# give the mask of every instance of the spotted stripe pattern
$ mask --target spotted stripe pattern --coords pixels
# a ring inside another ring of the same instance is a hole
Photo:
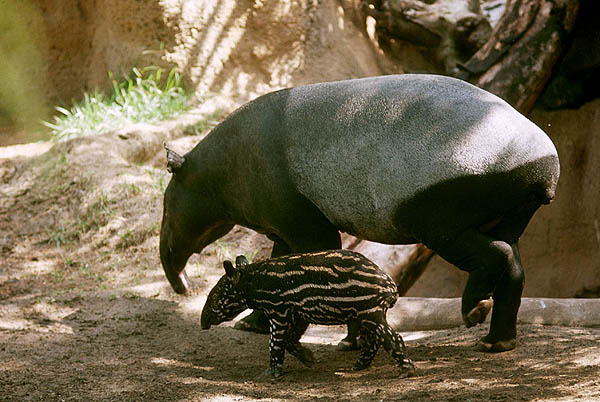
[[[322,324],[343,324],[355,319],[362,314],[379,309],[386,309],[394,305],[397,299],[397,288],[392,279],[367,258],[357,253],[345,250],[337,250],[314,253],[294,254],[268,260],[250,265],[251,270],[248,274],[247,298],[249,307],[260,310],[268,310],[277,315],[283,314],[284,311],[290,309],[311,323]]]
[[[281,374],[284,354],[286,350],[307,365],[313,360],[309,350],[300,345],[299,340],[310,323],[328,325],[358,323],[363,341],[361,354],[354,368],[361,369],[369,366],[380,345],[386,346],[403,371],[415,371],[411,361],[404,357],[404,344],[400,336],[387,324],[385,316],[387,311],[397,300],[397,288],[392,279],[367,258],[358,253],[345,250],[335,250],[320,252],[288,255],[251,264],[238,264],[235,275],[224,276],[210,293],[203,311],[203,321],[209,321],[208,326],[232,319],[244,307],[264,311],[270,323],[271,374],[277,376]],[[245,261],[241,256],[235,262]]]

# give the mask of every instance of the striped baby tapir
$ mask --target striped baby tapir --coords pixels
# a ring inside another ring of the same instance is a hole
[[[360,333],[360,355],[353,369],[360,370],[369,367],[380,346],[384,347],[398,363],[401,377],[411,376],[415,371],[412,361],[405,356],[405,345],[400,335],[389,326],[386,319],[387,310],[394,305],[398,297],[396,285],[391,278],[363,255],[346,249],[289,255],[249,264],[244,256],[237,256],[235,268],[230,261],[224,261],[225,274],[210,292],[201,315],[201,325],[204,330],[222,322],[231,320],[244,310],[250,308],[264,312],[270,323],[270,365],[268,371],[273,377],[281,376],[285,350],[308,366],[313,366],[314,360],[312,352],[298,342],[310,324],[333,325],[345,324],[354,325]]]

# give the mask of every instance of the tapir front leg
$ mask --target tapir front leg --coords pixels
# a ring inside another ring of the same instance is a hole
[[[263,311],[254,310],[252,313],[237,322],[234,326],[235,329],[252,332],[267,334],[269,333],[269,322]],[[269,236],[270,239],[274,241],[271,253],[271,258],[282,256],[291,253],[291,250],[289,246],[279,238],[275,236]]]
[[[282,256],[294,252],[313,252],[337,249],[341,249],[341,238],[338,230],[319,214],[313,221],[309,220],[305,225],[297,225],[293,226],[289,233],[285,234],[285,242],[280,236],[270,235],[269,237],[274,243],[271,254],[271,258]],[[253,311],[252,313],[236,323],[234,328],[249,331],[263,333],[268,333],[268,321],[262,312],[258,311]],[[338,350],[354,350],[358,348],[357,340],[358,336],[358,325],[352,323],[348,325],[348,334],[338,345]]]
[[[281,377],[285,351],[285,339],[284,335],[288,328],[288,324],[279,324],[274,320],[270,321],[271,328],[269,345],[270,355],[270,360],[269,373],[273,378]]]
[[[309,325],[309,322],[297,316],[293,319],[294,323],[290,327],[286,335],[286,350],[308,367],[312,367],[315,361],[314,356],[309,349],[300,344],[299,340],[305,332]]]

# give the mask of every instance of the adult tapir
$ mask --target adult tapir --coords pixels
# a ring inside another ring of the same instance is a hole
[[[376,242],[391,244],[423,243],[446,260],[470,274],[462,298],[462,312],[467,327],[483,322],[491,307],[490,294],[494,303],[489,333],[481,342],[488,351],[510,350],[515,346],[517,316],[524,278],[517,242],[536,209],[553,199],[559,175],[559,162],[555,146],[543,131],[501,99],[464,81],[436,75],[405,74],[332,82],[285,89],[264,95],[237,109],[184,157],[168,151],[168,169],[174,174],[166,190],[160,240],[160,258],[168,280],[176,293],[186,293],[190,284],[184,270],[188,258],[230,231],[236,223],[266,234],[274,243],[272,255],[340,248],[340,231]],[[344,344],[352,344],[355,335],[351,330]],[[255,314],[245,324],[258,326]]]

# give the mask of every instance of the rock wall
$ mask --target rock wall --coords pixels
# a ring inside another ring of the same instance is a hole
[[[58,0],[32,0],[42,16],[45,40],[42,44],[47,76],[49,81],[47,97],[50,104],[70,103],[72,99],[80,99],[83,93],[99,87],[107,87],[109,83],[107,77],[109,70],[118,77],[129,72],[132,67],[139,64],[162,64],[160,47],[162,42],[167,46],[174,46],[175,29],[165,21],[164,8],[159,1],[107,0],[102,1]],[[145,55],[144,51],[156,51]]]
[[[45,48],[47,71],[50,77],[48,93],[49,103],[70,102],[71,98],[80,98],[83,92],[108,85],[107,72],[111,71],[117,76],[127,73],[133,66],[158,65],[165,67],[177,67],[200,97],[212,92],[234,97],[243,101],[277,88],[313,82],[374,75],[401,70],[389,64],[382,68],[385,61],[362,32],[354,11],[353,0],[324,1],[310,0],[281,0],[275,1],[227,0],[217,1],[154,0],[150,1],[120,0],[92,1],[68,0],[33,0],[42,17],[46,39]]]
[[[228,96],[237,104],[276,88],[314,82],[400,72],[402,68],[392,66],[364,34],[364,27],[354,11],[359,0],[279,0],[275,1],[249,0],[148,0],[30,0],[42,33],[45,38],[39,42],[43,68],[27,71],[28,79],[46,82],[42,87],[47,104],[67,103],[96,87],[106,87],[108,70],[117,75],[125,74],[135,65],[175,66],[184,73],[188,84],[201,98],[212,92]],[[562,173],[555,203],[543,208],[535,215],[522,240],[522,255],[526,271],[525,295],[553,297],[596,295],[600,292],[600,262],[599,183],[595,175],[600,167],[600,141],[597,136],[600,123],[600,101],[596,100],[576,110],[550,112],[536,109],[531,116],[555,141],[561,158]],[[414,296],[459,296],[467,276],[436,257],[423,276],[408,293]],[[367,253],[394,256],[394,252],[385,251],[379,247],[369,247]]]

